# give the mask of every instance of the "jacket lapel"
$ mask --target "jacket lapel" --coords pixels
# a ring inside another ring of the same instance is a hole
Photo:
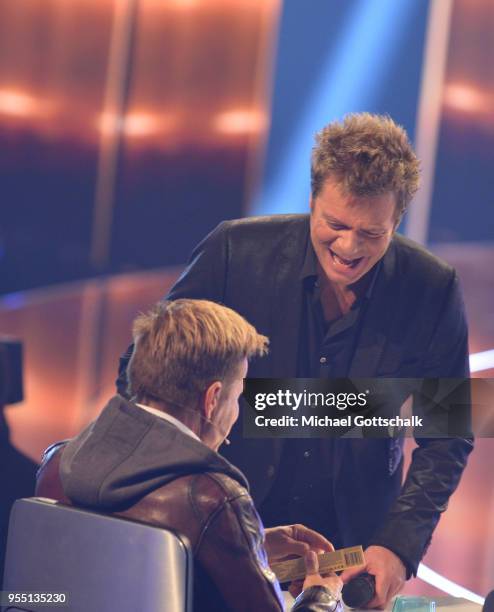
[[[272,376],[280,378],[296,377],[300,330],[303,302],[303,283],[300,276],[309,237],[309,217],[308,214],[302,223],[294,224],[293,233],[285,242],[276,259],[274,281],[274,292],[275,298],[271,304],[271,327],[273,331],[271,341],[273,347]]]

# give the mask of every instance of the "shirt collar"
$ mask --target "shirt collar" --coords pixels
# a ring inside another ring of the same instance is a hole
[[[300,280],[313,277],[316,278],[318,273],[317,266],[317,257],[313,248],[312,242],[309,233],[306,246],[304,259],[302,267],[299,276]]]
[[[300,280],[304,281],[307,279],[311,279],[314,283],[317,279],[318,273],[318,261],[309,235],[307,242],[303,265],[299,276]],[[368,285],[363,297],[370,300],[376,281],[377,277],[381,268],[383,258],[381,258],[365,276],[364,278],[369,279]]]
[[[176,427],[184,433],[192,437],[200,442],[202,442],[198,436],[192,430],[179,420],[169,414],[149,406],[137,403],[136,404],[138,407],[162,419],[167,421]]]

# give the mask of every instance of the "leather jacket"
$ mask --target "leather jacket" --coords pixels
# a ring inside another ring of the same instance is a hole
[[[176,478],[136,499],[129,499],[124,503],[116,502],[113,507],[104,507],[105,511],[115,515],[173,529],[188,537],[194,557],[194,611],[283,611],[283,599],[275,576],[269,567],[264,546],[264,530],[247,489],[233,474],[214,468],[205,472],[198,471]],[[61,442],[50,447],[45,453],[37,478],[36,494],[68,504],[81,505],[66,495],[66,490],[74,491],[74,487],[62,479],[64,455],[70,453],[70,442]],[[326,588],[307,589],[297,601],[293,611],[322,612],[334,609]],[[173,435],[179,440],[178,445],[205,446],[176,430]],[[135,415],[150,420],[161,420],[136,408]]]

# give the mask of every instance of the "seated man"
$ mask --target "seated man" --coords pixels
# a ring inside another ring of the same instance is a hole
[[[238,417],[238,399],[242,391],[249,357],[266,353],[268,340],[233,310],[207,301],[182,299],[157,304],[150,313],[138,316],[134,324],[135,351],[128,367],[130,402],[118,395],[112,398],[98,418],[74,439],[52,446],[46,453],[38,475],[37,494],[71,504],[174,529],[188,537],[194,553],[194,606],[196,610],[224,610],[267,611],[284,609],[279,585],[268,564],[292,554],[305,555],[308,575],[293,610],[336,610],[340,584],[336,576],[322,578],[318,574],[316,551],[331,550],[331,544],[319,534],[300,525],[273,528],[265,532],[248,491],[248,484],[242,473],[216,452]]]

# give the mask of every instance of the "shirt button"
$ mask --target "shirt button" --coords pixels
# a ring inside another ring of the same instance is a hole
[[[305,459],[309,458],[311,453],[310,454],[310,450],[309,452],[308,450],[303,453],[304,458],[307,458]]]
[[[270,465],[267,470],[267,476],[271,478],[275,475],[275,467],[276,466]]]
[[[294,496],[293,499],[294,502],[298,502],[300,499],[300,497],[298,496]]]
[[[327,361],[326,357],[321,357],[320,359],[320,363],[323,364],[325,364]]]

